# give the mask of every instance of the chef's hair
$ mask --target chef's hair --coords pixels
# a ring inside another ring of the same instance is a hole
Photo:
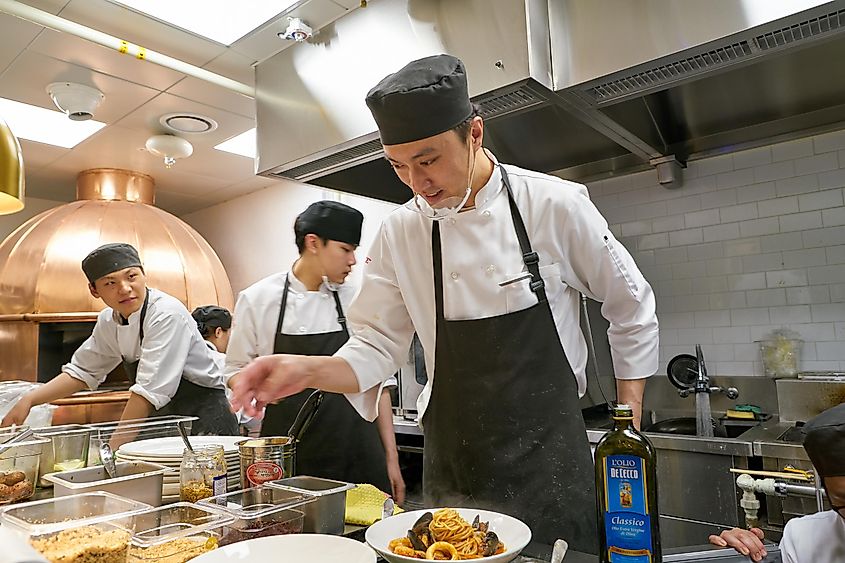
[[[473,119],[477,116],[481,116],[481,108],[477,103],[472,103],[473,110],[471,115],[466,120],[455,126],[452,130],[456,132],[461,139],[465,141],[468,137],[470,133]]]

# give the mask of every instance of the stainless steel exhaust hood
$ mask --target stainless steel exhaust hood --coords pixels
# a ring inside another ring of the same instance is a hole
[[[368,7],[354,11],[321,30],[313,40],[293,46],[256,66],[258,174],[283,177],[392,201],[404,201],[410,194],[385,163],[374,123],[364,103],[364,95],[379,79],[415,58],[446,51],[462,58],[468,69],[470,92],[486,120],[485,145],[507,162],[580,180],[675,161],[681,163],[708,151],[816,127],[832,126],[845,119],[845,74],[834,71],[845,52],[845,0],[833,2],[745,0],[445,0],[370,0]]]

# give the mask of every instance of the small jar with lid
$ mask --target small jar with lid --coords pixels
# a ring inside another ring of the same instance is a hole
[[[225,493],[227,488],[227,469],[222,445],[208,445],[199,447],[194,447],[194,451],[184,450],[180,468],[180,501],[191,502]]]

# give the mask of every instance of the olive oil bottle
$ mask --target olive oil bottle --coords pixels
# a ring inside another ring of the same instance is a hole
[[[660,538],[656,475],[656,451],[648,439],[633,427],[633,411],[629,406],[619,404],[613,410],[614,428],[601,439],[595,450],[595,470],[599,540],[599,559],[601,563],[662,563]]]

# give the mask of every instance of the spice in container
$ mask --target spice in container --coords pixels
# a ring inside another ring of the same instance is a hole
[[[129,532],[121,529],[106,529],[96,526],[83,526],[62,531],[45,537],[31,538],[30,542],[32,547],[52,563],[124,563],[126,560],[130,537]]]
[[[208,445],[200,447],[195,447],[193,453],[185,448],[180,467],[180,501],[195,502],[202,499],[225,493],[227,486],[227,469],[222,445]]]

